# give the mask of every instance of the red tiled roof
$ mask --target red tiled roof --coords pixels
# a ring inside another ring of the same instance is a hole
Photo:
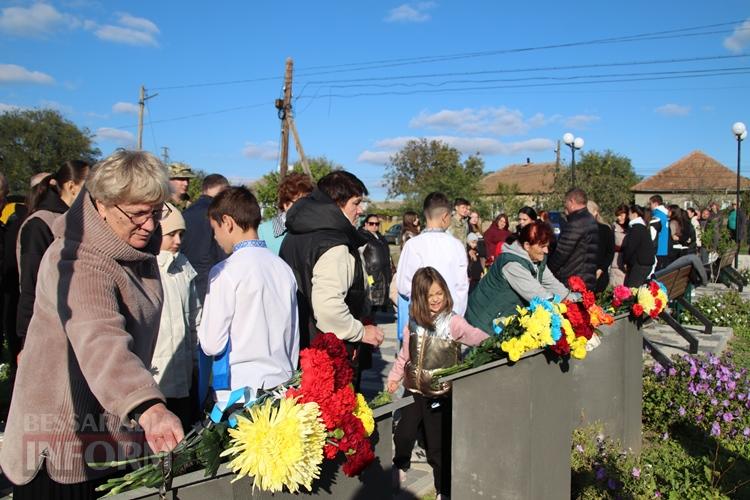
[[[718,191],[736,191],[736,172],[730,169],[704,153],[696,150],[635,185],[631,187],[631,191],[638,192],[652,192],[656,193],[673,192]],[[750,189],[750,179],[741,176],[741,190]]]
[[[552,193],[553,191],[556,164],[553,162],[547,162],[543,163],[513,164],[487,175],[481,181],[481,192],[486,195],[496,194],[499,183],[509,187],[514,185],[517,186],[518,194],[522,195],[529,194],[543,194]]]

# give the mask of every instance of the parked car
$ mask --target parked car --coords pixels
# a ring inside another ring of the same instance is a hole
[[[399,223],[392,226],[384,233],[384,237],[389,244],[397,245],[400,243],[399,240],[402,224]]]

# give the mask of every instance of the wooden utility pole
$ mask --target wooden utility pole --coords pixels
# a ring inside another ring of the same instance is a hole
[[[286,63],[284,90],[284,98],[282,104],[277,100],[276,106],[279,111],[279,117],[281,120],[282,131],[281,132],[281,154],[279,168],[280,172],[280,176],[283,180],[287,172],[288,168],[289,125],[289,119],[291,115],[291,110],[293,63],[292,58],[287,58]]]
[[[294,137],[296,149],[300,157],[301,162],[304,170],[307,175],[313,180],[313,177],[308,163],[301,143],[293,117],[288,117],[289,126]]]
[[[143,121],[144,110],[145,104],[145,88],[143,85],[140,87],[139,102],[138,128],[137,139],[137,149],[142,150]]]
[[[556,150],[555,148],[556,159],[555,163],[556,165],[556,169],[559,169],[560,165],[560,149],[561,143],[560,145],[560,140],[557,140]]]
[[[157,94],[146,96],[146,90],[143,84],[140,88],[139,99],[138,103],[139,105],[138,126],[137,143],[137,149],[142,151],[143,120],[146,100],[156,96]]]

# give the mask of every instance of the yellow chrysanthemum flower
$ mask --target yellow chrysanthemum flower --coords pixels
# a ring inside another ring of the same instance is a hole
[[[370,436],[373,432],[375,427],[375,423],[372,411],[366,401],[364,396],[360,393],[356,393],[356,406],[353,413],[362,423],[368,436]]]
[[[585,359],[587,352],[585,348],[587,341],[584,337],[578,337],[570,344],[571,352],[571,356],[577,359]]]
[[[223,456],[230,455],[234,457],[228,465],[237,475],[233,482],[245,476],[254,476],[254,485],[264,491],[279,492],[285,487],[291,492],[298,492],[301,485],[311,492],[313,480],[319,477],[320,466],[323,460],[323,449],[326,438],[326,430],[321,418],[320,407],[315,403],[298,403],[292,399],[280,399],[276,408],[272,400],[249,408],[249,419],[238,415],[236,428],[228,431],[231,437],[230,447],[220,454]]]
[[[648,287],[644,286],[639,289],[637,296],[637,300],[639,304],[643,307],[647,315],[655,308],[655,300]]]

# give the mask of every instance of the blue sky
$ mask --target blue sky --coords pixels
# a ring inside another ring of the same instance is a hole
[[[377,201],[387,195],[381,181],[388,157],[412,137],[439,137],[467,154],[481,152],[488,172],[522,161],[554,161],[556,141],[567,131],[585,139],[584,150],[611,150],[631,158],[638,174],[649,175],[698,148],[734,169],[737,147],[730,128],[735,121],[750,122],[750,4],[745,0],[700,1],[464,2],[226,2],[222,3],[70,0],[50,2],[6,1],[0,4],[0,110],[53,106],[75,123],[93,130],[103,154],[134,144],[139,86],[156,95],[148,101],[143,147],[160,154],[162,145],[169,147],[170,158],[238,180],[256,179],[277,166],[279,121],[272,103],[281,95],[285,58],[295,60],[294,105],[297,126],[307,155],[325,155],[361,176]],[[750,149],[742,163],[744,173],[750,165]],[[568,162],[571,152],[563,145],[562,158]]]

